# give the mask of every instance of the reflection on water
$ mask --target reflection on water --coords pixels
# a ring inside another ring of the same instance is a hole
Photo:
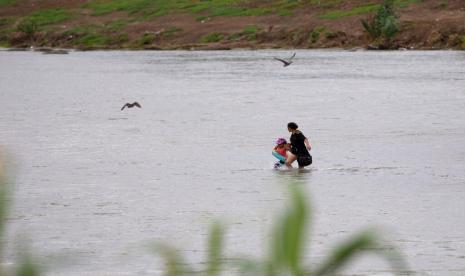
[[[0,143],[14,153],[17,165],[15,203],[9,221],[9,241],[6,256],[8,261],[13,259],[17,235],[30,235],[37,253],[45,258],[49,253],[73,252],[73,258],[81,261],[67,275],[159,274],[161,265],[153,262],[153,256],[138,252],[135,257],[132,250],[151,240],[171,240],[185,250],[189,262],[200,263],[205,249],[203,242],[210,218],[223,218],[231,226],[228,232],[228,250],[260,256],[274,212],[282,207],[289,183],[300,183],[312,197],[314,209],[311,260],[319,260],[334,241],[366,225],[382,225],[396,233],[394,239],[404,252],[413,269],[424,275],[464,275],[465,227],[461,210],[465,209],[465,97],[465,53],[450,51],[420,52],[379,52],[299,51],[292,66],[284,68],[272,58],[287,55],[288,51],[142,52],[73,52],[66,56],[42,55],[31,52],[0,52],[0,102],[5,103],[0,112]],[[312,141],[314,164],[307,170],[275,171],[272,166],[271,148],[276,137],[288,137],[286,123],[296,121],[305,135]],[[385,272],[386,264],[369,261],[361,262],[346,273],[368,275]],[[119,111],[122,104],[139,101],[144,108]],[[59,269],[52,268],[51,274],[62,274]]]

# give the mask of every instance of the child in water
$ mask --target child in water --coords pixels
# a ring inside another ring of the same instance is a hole
[[[287,143],[286,139],[282,138],[278,138],[276,142],[276,146],[274,147],[273,148],[272,155],[278,159],[280,161],[276,163],[274,165],[275,168],[278,168],[285,164],[287,156],[287,152],[290,148],[290,144]]]

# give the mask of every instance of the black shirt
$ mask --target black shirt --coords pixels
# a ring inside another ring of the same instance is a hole
[[[306,155],[306,156],[310,155],[306,147],[304,142],[306,138],[303,134],[303,133],[299,131],[297,132],[292,134],[290,138],[291,146],[291,151],[294,155],[299,156]]]

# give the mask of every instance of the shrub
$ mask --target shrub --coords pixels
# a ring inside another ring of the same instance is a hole
[[[24,21],[23,19],[17,27],[17,31],[18,31],[24,34],[29,39],[33,39],[38,31],[39,29],[38,25],[35,20],[31,19],[25,19]]]
[[[145,33],[139,38],[137,44],[141,46],[152,44],[156,37],[156,35],[151,33]]]
[[[361,21],[363,26],[365,30],[373,40],[381,40],[381,43],[389,44],[391,40],[396,34],[399,30],[397,21],[397,17],[394,6],[394,0],[384,0],[383,4],[379,8],[376,14],[370,22],[363,20]]]
[[[317,26],[319,27],[315,27],[310,34],[309,41],[311,44],[316,43],[319,39],[321,34],[325,32],[326,31],[326,27],[322,26]]]
[[[202,43],[210,43],[217,42],[221,41],[224,37],[224,35],[220,33],[215,32],[213,33],[212,33],[202,37],[201,40]]]

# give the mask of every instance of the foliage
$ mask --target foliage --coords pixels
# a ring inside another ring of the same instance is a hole
[[[38,25],[35,20],[31,20],[25,19],[27,20],[23,20],[18,24],[17,29],[20,32],[24,33],[29,39],[33,39],[38,31],[39,29]]]
[[[8,197],[10,193],[5,170],[1,154],[0,151],[0,239],[3,238],[5,231],[5,224],[7,217],[9,201]],[[35,276],[39,275],[39,269],[34,265],[28,252],[23,252],[23,256],[19,260],[19,265],[17,266],[13,275],[18,276]],[[0,271],[0,275],[7,275],[4,270],[4,268],[0,265]],[[5,263],[3,259],[1,253],[0,255],[0,264],[3,264]],[[0,244],[0,253],[2,252],[1,247],[5,245],[2,241]]]
[[[200,41],[203,43],[210,43],[217,42],[221,41],[224,37],[225,36],[221,33],[215,32],[213,33],[211,33],[202,37]]]
[[[113,32],[121,31],[123,28],[127,26],[128,22],[127,20],[123,19],[118,19],[120,20],[116,20],[106,23],[105,25],[105,29],[106,29]]]
[[[3,6],[11,5],[16,3],[18,1],[16,0],[0,0],[0,7]]]
[[[348,10],[338,10],[330,11],[324,14],[319,16],[320,19],[338,19],[343,17],[352,16],[370,13],[377,11],[383,5],[375,4],[368,4],[361,6]],[[418,3],[422,2],[424,0],[391,0],[388,2],[392,2],[393,6],[400,8],[405,8],[411,4]],[[325,2],[321,4],[322,7],[331,8],[340,3],[336,0],[329,2]],[[312,3],[317,2],[319,0],[312,0]],[[328,4],[332,2],[332,6]]]
[[[166,38],[167,38],[171,37],[180,32],[182,32],[182,29],[180,28],[175,27],[171,27],[161,33],[162,36]]]
[[[86,34],[75,41],[75,44],[84,46],[89,47],[104,46],[108,41],[107,37],[100,34],[94,33],[89,33],[87,34]]]
[[[321,34],[325,32],[326,32],[326,27],[322,26],[317,26],[319,27],[315,27],[310,34],[309,41],[311,44],[316,43],[319,39]]]
[[[42,26],[50,24],[58,23],[69,19],[71,18],[71,15],[69,11],[65,9],[61,8],[56,8],[58,9],[50,9],[37,11],[31,14],[24,18],[23,17],[23,21],[29,21],[33,22],[38,26]]]
[[[0,47],[9,47],[10,45],[10,35],[15,31],[12,27],[14,20],[11,18],[0,18]]]
[[[157,245],[156,251],[165,261],[165,275],[207,274],[211,276],[218,275],[225,265],[236,267],[240,275],[311,275],[315,276],[334,275],[344,266],[362,253],[372,253],[377,254],[388,261],[395,273],[403,272],[406,268],[400,255],[391,247],[384,247],[379,241],[381,236],[373,230],[367,230],[357,234],[336,247],[322,263],[310,269],[303,263],[307,234],[307,227],[309,220],[307,201],[298,187],[292,187],[290,205],[284,214],[277,220],[273,230],[268,255],[262,260],[255,260],[251,258],[232,258],[233,261],[224,261],[231,258],[222,256],[222,247],[223,241],[222,236],[223,230],[219,224],[215,223],[210,231],[206,264],[206,268],[197,271],[185,264],[182,258],[175,249],[166,245]]]
[[[156,37],[155,34],[149,33],[145,33],[138,39],[138,43],[137,44],[141,46],[152,44]]]
[[[157,0],[92,0],[85,4],[83,7],[93,9],[92,15],[97,16],[119,11],[127,12],[130,14],[140,14],[149,19],[153,17],[163,16],[170,13],[179,12],[201,14],[200,20],[210,17],[225,16],[258,16],[273,13],[277,13],[284,16],[292,14],[292,10],[299,6],[299,1],[293,0],[283,0],[271,2],[271,5],[264,6],[250,7],[250,1],[242,0],[214,0],[202,1],[180,0],[175,1]]]
[[[370,13],[376,10],[379,6],[380,5],[372,4],[368,4],[370,5],[366,5],[354,8],[350,10],[337,10],[328,12],[318,17],[321,19],[338,19],[342,17],[352,16],[362,14]]]
[[[313,5],[317,5],[323,8],[333,8],[342,2],[342,0],[312,0],[309,2]]]
[[[236,40],[244,38],[248,40],[254,40],[257,38],[257,34],[262,30],[260,27],[252,25],[248,25],[240,32],[234,33],[228,36],[228,39],[231,40]]]
[[[397,17],[394,6],[394,0],[384,0],[383,4],[379,8],[376,14],[370,22],[363,20],[361,21],[364,28],[369,35],[372,39],[376,39],[380,38],[386,40],[384,41],[389,41],[399,30],[397,21]]]
[[[10,25],[13,21],[13,19],[9,18],[0,18],[0,28],[2,28],[2,27]]]

